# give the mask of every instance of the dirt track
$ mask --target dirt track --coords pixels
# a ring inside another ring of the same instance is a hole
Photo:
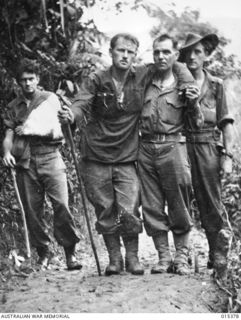
[[[32,273],[24,282],[7,293],[2,291],[2,297],[0,304],[0,312],[21,312],[74,313],[98,313],[109,312],[126,313],[130,312],[151,313],[193,313],[220,312],[224,311],[225,298],[213,283],[210,271],[206,270],[207,243],[202,233],[193,230],[193,239],[194,243],[192,246],[199,255],[199,273],[194,273],[194,267],[190,276],[180,276],[172,274],[150,275],[151,265],[156,262],[157,256],[150,238],[143,233],[140,238],[140,258],[145,267],[145,276],[134,276],[124,272],[120,276],[98,277],[93,257],[87,253],[82,253],[83,270],[70,272],[64,270],[64,264],[60,262],[60,266],[52,265],[50,270]],[[100,256],[100,261],[103,272],[107,259],[106,252],[102,248]],[[100,251],[102,243],[100,239],[98,246]]]

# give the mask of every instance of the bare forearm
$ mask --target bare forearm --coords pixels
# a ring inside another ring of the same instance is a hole
[[[11,167],[14,167],[16,164],[15,158],[12,156],[11,151],[13,146],[13,142],[14,134],[13,130],[9,129],[6,132],[6,134],[3,143],[3,161],[4,165]]]
[[[3,141],[3,151],[4,155],[11,152],[13,144],[13,140],[14,134],[13,130],[9,129],[7,129],[5,137]]]
[[[233,145],[233,125],[230,123],[229,123],[225,125],[222,131],[223,133],[223,140],[224,146],[226,150],[226,152],[231,153],[232,153]]]

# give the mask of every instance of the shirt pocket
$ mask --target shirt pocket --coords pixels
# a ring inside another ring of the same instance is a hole
[[[173,96],[165,96],[160,102],[158,107],[158,112],[163,122],[166,123],[174,125],[178,125],[182,123],[183,122],[184,112],[184,105],[182,101],[180,101],[179,97]]]
[[[216,101],[214,97],[207,97],[201,102],[202,110],[204,116],[205,122],[209,123],[216,124]]]
[[[146,96],[144,100],[143,107],[143,109],[147,109],[150,108],[151,103],[152,105],[152,100],[153,100],[151,96]]]
[[[97,109],[102,111],[100,112],[105,112],[111,108],[112,106],[113,108],[113,104],[116,103],[116,98],[114,93],[106,91],[98,91],[96,97],[96,107],[99,108]]]
[[[153,118],[153,117],[156,113],[155,102],[151,96],[146,96],[148,97],[145,97],[142,110],[142,118]]]

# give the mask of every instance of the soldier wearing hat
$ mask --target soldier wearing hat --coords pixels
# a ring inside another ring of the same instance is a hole
[[[180,50],[179,61],[185,62],[199,86],[201,93],[198,100],[200,107],[204,117],[204,124],[202,128],[197,128],[190,117],[187,118],[186,132],[188,152],[191,163],[193,188],[199,211],[201,222],[206,234],[209,246],[209,256],[207,267],[210,269],[214,268],[216,272],[227,267],[227,257],[231,240],[231,233],[227,213],[221,199],[221,176],[225,173],[231,173],[232,169],[232,128],[234,120],[229,112],[222,80],[213,76],[204,68],[204,64],[207,59],[215,49],[219,42],[217,35],[213,34],[209,34],[203,37],[193,33],[188,34],[184,45]]]

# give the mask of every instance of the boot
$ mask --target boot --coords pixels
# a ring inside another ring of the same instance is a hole
[[[66,258],[66,262],[67,268],[69,271],[75,270],[79,270],[83,267],[82,266],[77,260],[75,256],[75,244],[73,245],[68,247],[64,247],[65,254]]]
[[[153,241],[156,249],[158,253],[159,259],[158,263],[152,267],[151,272],[151,274],[154,274],[168,272],[172,262],[171,255],[169,250],[168,237],[168,233],[165,231],[163,231],[163,232],[155,236],[153,236]]]
[[[115,234],[104,234],[103,236],[104,240],[109,256],[109,264],[106,268],[105,273],[106,276],[114,275],[118,275],[122,270],[123,272],[123,259],[121,254],[120,245],[120,239],[119,235]]]
[[[189,242],[189,236],[190,232],[188,232],[184,234],[173,234],[176,251],[174,262],[174,272],[180,275],[186,275],[190,274],[190,270],[188,262]]]
[[[144,274],[144,270],[139,261],[138,256],[138,235],[133,235],[129,236],[122,236],[126,251],[125,266],[126,264],[126,271],[131,273],[134,275],[142,275]]]
[[[208,241],[209,249],[209,255],[208,259],[207,266],[208,269],[212,269],[214,265],[214,256],[216,247],[218,232],[207,232],[206,230],[206,236]]]
[[[214,262],[213,267],[215,271],[216,276],[221,279],[225,279],[227,277],[228,257],[231,246],[232,238],[232,233],[230,230],[226,229],[221,229],[217,235],[217,239],[216,246],[214,254]]]
[[[49,246],[43,246],[39,247],[36,247],[36,248],[39,258],[37,262],[39,266],[40,270],[44,270],[47,269],[49,262],[50,255],[50,251],[48,247]]]

